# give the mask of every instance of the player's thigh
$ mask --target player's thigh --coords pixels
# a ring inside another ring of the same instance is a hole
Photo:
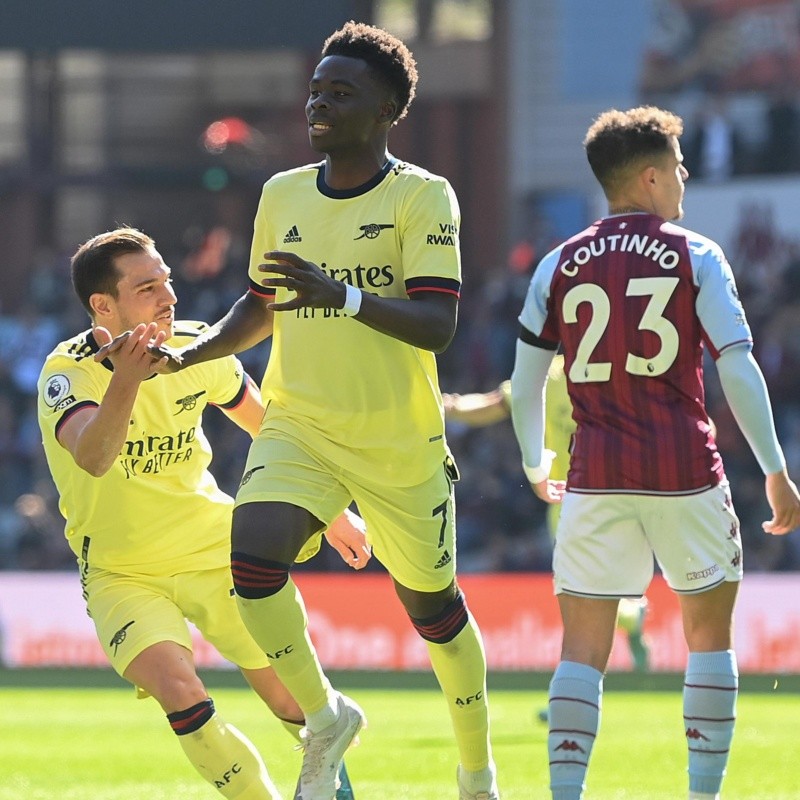
[[[738,581],[726,581],[704,592],[679,594],[685,638],[690,652],[712,652],[733,649],[733,613],[739,586]]]
[[[132,577],[90,567],[83,578],[84,590],[89,614],[95,626],[100,643],[115,671],[122,676],[131,662],[147,648],[158,643],[171,641],[191,650],[191,638],[182,612],[172,596],[172,578]]]
[[[578,596],[602,598],[617,598],[642,595],[652,579],[654,568],[653,554],[639,520],[635,496],[618,494],[590,495],[567,492],[564,497],[555,540],[553,563],[555,589],[557,594],[564,592]]]
[[[222,656],[243,669],[257,670],[268,666],[268,660],[241,620],[233,590],[231,570],[227,567],[190,573],[176,577],[176,589],[178,602],[183,613],[198,629],[205,639],[217,649]]]
[[[651,497],[646,499],[643,519],[649,540],[667,582],[673,590],[679,593],[705,592],[710,588],[724,582],[739,582],[742,577],[742,552],[738,518],[735,513],[727,484],[721,484],[698,494],[682,497]]]
[[[348,486],[357,502],[359,511],[367,526],[367,537],[373,548],[373,554],[386,568],[396,582],[413,591],[430,593],[445,590],[454,581],[456,556],[455,511],[453,484],[458,475],[452,462],[449,458],[426,482],[410,487],[398,487],[373,484],[362,478],[348,478]]]
[[[298,440],[283,433],[264,431],[252,442],[243,476],[236,497],[233,527],[233,544],[266,558],[280,555],[282,559],[305,561],[319,551],[323,530],[350,504],[351,497],[338,478],[334,467],[312,453]],[[276,503],[300,509],[294,514],[250,513],[247,507],[253,504],[264,504],[274,508]],[[278,542],[290,539],[291,547],[287,554],[265,552],[270,540]],[[248,549],[242,543],[252,543]]]

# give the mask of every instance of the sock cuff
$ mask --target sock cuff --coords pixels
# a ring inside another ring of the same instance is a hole
[[[562,679],[571,679],[583,681],[599,688],[603,687],[602,686],[604,675],[603,673],[588,665],[577,662],[567,661],[560,661],[553,676],[553,680]]]
[[[185,735],[196,731],[208,722],[215,713],[215,709],[213,701],[210,697],[185,710],[174,712],[167,714],[167,718],[174,732],[179,736]]]
[[[469,616],[463,593],[459,592],[455,598],[440,612],[433,616],[421,619],[410,617],[411,621],[420,636],[427,641],[438,644],[444,644],[453,640],[466,626],[469,620]]]
[[[690,652],[688,657],[686,674],[704,674],[731,675],[737,679],[739,675],[736,656],[733,650],[701,652]]]
[[[278,593],[287,583],[289,579],[289,570],[291,565],[264,559],[239,551],[232,551],[231,556],[231,570],[235,592],[238,596],[248,599],[262,599]]]

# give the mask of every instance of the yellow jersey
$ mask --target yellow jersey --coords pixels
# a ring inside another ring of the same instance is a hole
[[[443,409],[434,354],[379,332],[351,318],[342,310],[308,308],[276,313],[272,349],[261,392],[268,407],[262,431],[272,429],[302,435],[305,445],[356,474],[380,478],[396,486],[413,486],[428,479],[448,455],[445,439]],[[447,181],[416,166],[390,158],[383,170],[365,185],[349,191],[331,190],[324,181],[325,163],[305,166],[273,176],[264,186],[254,226],[249,275],[251,292],[283,302],[294,296],[287,288],[265,288],[260,282],[270,274],[257,270],[268,250],[290,251],[317,265],[331,277],[382,297],[406,299],[416,291],[435,291],[459,296],[461,276],[459,241],[460,212],[455,194]]]
[[[90,329],[58,345],[46,360],[38,381],[38,416],[47,461],[60,496],[60,510],[66,521],[65,534],[74,553],[94,566],[118,572],[161,576],[221,566],[229,559],[232,498],[220,490],[208,468],[213,454],[201,425],[203,409],[209,404],[231,409],[244,399],[248,378],[234,355],[194,366],[173,374],[155,376],[141,383],[130,419],[129,435],[112,468],[101,477],[94,477],[76,465],[71,453],[57,441],[58,430],[76,410],[101,404],[114,370],[108,360],[98,364],[92,357],[99,348]],[[177,322],[169,344],[178,347],[189,343],[208,327],[202,322]]]

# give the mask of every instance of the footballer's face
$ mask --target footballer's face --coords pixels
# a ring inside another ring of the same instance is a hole
[[[361,59],[335,55],[325,57],[319,62],[309,83],[309,95],[306,106],[310,144],[316,151],[327,154],[355,154],[370,145],[378,131],[387,129],[391,123],[394,106],[388,99],[386,89],[374,76],[367,63]]]
[[[672,136],[670,140],[669,148],[667,152],[655,167],[654,181],[651,196],[654,213],[666,220],[677,220],[683,217],[683,208],[682,204],[688,171],[683,164],[683,157],[677,137]]]
[[[119,277],[116,298],[107,294],[95,295],[95,323],[104,326],[115,336],[142,323],[156,322],[160,331],[165,331],[167,340],[172,336],[176,298],[172,286],[169,269],[158,252],[152,247],[144,251],[118,255],[113,261]]]

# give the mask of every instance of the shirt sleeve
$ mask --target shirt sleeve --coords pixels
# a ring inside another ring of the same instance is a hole
[[[785,467],[785,459],[777,438],[768,391],[761,371],[751,352],[748,344],[727,348],[716,362],[721,385],[727,401],[737,423],[765,475],[782,471]]]
[[[83,408],[94,408],[99,406],[105,393],[105,387],[92,377],[89,371],[80,367],[78,362],[65,358],[51,358],[45,364],[38,380],[38,412],[41,425],[50,429],[57,438],[61,428],[72,415]]]
[[[258,270],[259,265],[264,263],[264,253],[276,249],[274,233],[270,226],[269,203],[269,181],[263,188],[254,222],[254,231],[251,246],[248,275],[249,279],[249,290],[260,297],[274,298],[276,291],[274,287],[266,287],[261,284],[261,280],[268,275]]]
[[[733,273],[721,249],[709,240],[706,240],[693,248],[692,258],[695,265],[698,290],[695,306],[697,314],[704,331],[711,355],[716,360],[728,347],[753,341],[742,304],[739,298]]]
[[[528,467],[537,467],[542,463],[544,454],[545,409],[545,389],[549,368],[554,356],[553,351],[536,347],[518,339],[516,350],[516,358],[511,380],[511,407],[513,427],[521,450],[523,464]]]
[[[239,405],[244,397],[248,383],[250,379],[239,360],[234,356],[228,356],[223,358],[214,360],[206,363],[212,371],[209,380],[208,394],[210,403],[225,409],[232,409]]]
[[[555,331],[556,326],[556,320],[550,320],[550,325],[547,324],[550,310],[550,289],[554,273],[557,267],[561,252],[560,247],[545,256],[536,267],[530,282],[522,310],[519,316],[519,321],[523,329],[522,338],[528,343],[537,346],[549,346],[543,340],[553,346],[558,344],[558,335]]]
[[[403,273],[406,289],[409,295],[419,291],[433,291],[459,296],[461,280],[461,263],[459,237],[461,219],[457,198],[449,183],[443,178],[434,177],[429,180],[420,180],[419,184],[405,199],[401,213],[403,260]]]

